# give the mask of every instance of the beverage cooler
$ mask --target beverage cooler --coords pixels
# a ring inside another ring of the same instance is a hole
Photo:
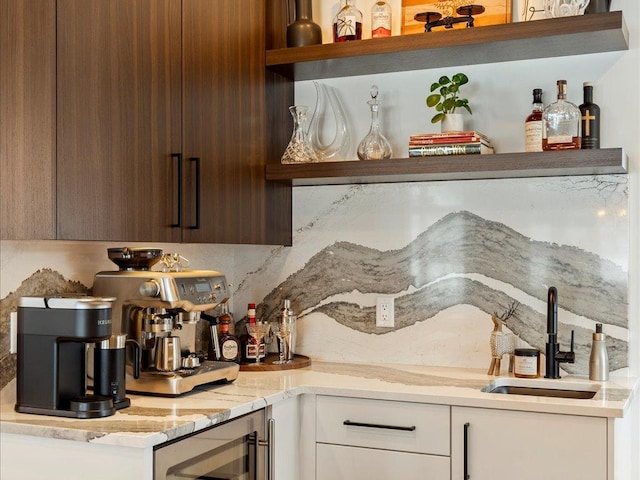
[[[273,476],[269,473],[273,466],[273,442],[271,437],[274,428],[268,428],[264,409],[243,416],[220,425],[195,433],[191,436],[157,446],[154,452],[154,480],[176,480],[189,479],[212,480],[273,480]]]

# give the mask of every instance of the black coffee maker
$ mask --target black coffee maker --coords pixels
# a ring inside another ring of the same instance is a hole
[[[17,400],[15,407],[16,412],[79,418],[97,418],[112,415],[116,412],[112,396],[88,395],[86,387],[87,366],[86,355],[87,344],[109,339],[112,333],[112,302],[116,299],[84,296],[54,296],[50,297],[22,297],[18,304]]]

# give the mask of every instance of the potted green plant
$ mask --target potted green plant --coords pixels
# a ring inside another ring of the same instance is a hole
[[[463,130],[462,125],[463,125],[461,113],[456,113],[456,108],[462,108],[472,114],[468,99],[464,98],[460,98],[460,87],[468,83],[470,79],[463,73],[457,73],[450,78],[447,75],[443,76],[436,82],[431,85],[430,90],[431,94],[426,99],[426,103],[428,107],[435,108],[437,112],[431,119],[431,123],[435,123],[442,122],[442,132]]]

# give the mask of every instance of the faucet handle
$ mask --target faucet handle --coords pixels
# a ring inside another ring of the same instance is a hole
[[[573,328],[571,331],[571,332],[570,352],[573,353],[574,353],[574,343],[575,331]]]

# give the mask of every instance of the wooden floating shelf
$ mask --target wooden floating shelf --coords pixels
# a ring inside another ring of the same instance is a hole
[[[266,55],[267,68],[294,80],[305,80],[406,71],[446,67],[607,52],[628,49],[628,31],[621,11],[469,28],[449,30],[348,42],[267,50]]]
[[[268,181],[280,182],[296,186],[384,183],[457,180],[518,178],[588,175],[627,174],[628,157],[621,148],[560,151],[532,153],[511,153],[484,155],[459,155],[405,158],[375,161],[353,161],[292,164],[267,164],[266,169],[266,177]]]

